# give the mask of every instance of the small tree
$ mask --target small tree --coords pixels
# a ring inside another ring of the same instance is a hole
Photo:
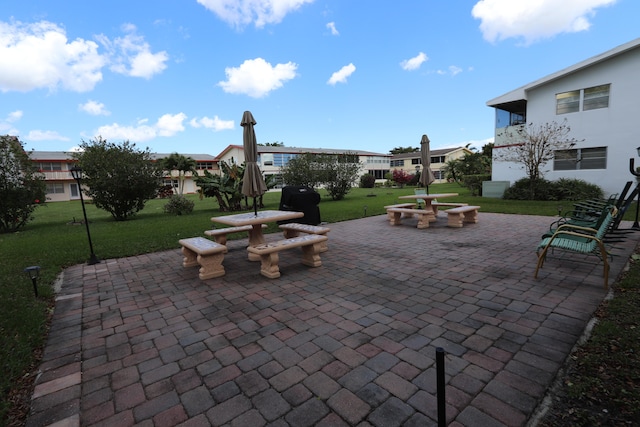
[[[322,179],[320,176],[317,165],[316,155],[309,153],[304,153],[289,160],[281,169],[282,180],[287,184],[285,185],[304,186],[311,188],[317,188],[321,183]]]
[[[408,174],[406,171],[402,170],[394,169],[392,173],[392,178],[393,182],[400,186],[400,188],[402,188],[407,184],[411,182],[411,181],[414,177],[414,175]]]
[[[357,154],[348,154],[330,155],[322,155],[318,160],[324,172],[322,180],[330,196],[334,200],[342,200],[355,184],[361,168]]]
[[[205,170],[203,177],[196,177],[195,182],[200,188],[201,195],[205,197],[214,197],[218,202],[221,211],[237,211],[242,210],[241,202],[243,198],[241,191],[242,187],[242,180],[244,173],[244,165],[237,165],[232,157],[230,165],[222,160],[219,164],[222,174],[220,175],[213,174]]]
[[[508,145],[497,151],[496,160],[517,163],[524,169],[531,184],[531,199],[535,200],[535,182],[544,176],[543,167],[557,156],[563,156],[563,151],[568,150],[583,140],[578,140],[569,136],[570,128],[566,119],[561,123],[553,122],[536,125],[532,123],[515,127],[515,131],[508,130],[503,134]]]
[[[360,177],[360,181],[359,186],[361,188],[374,188],[376,179],[375,179],[374,175],[367,173]]]
[[[99,208],[108,211],[116,221],[123,221],[143,209],[147,200],[155,198],[161,183],[162,173],[161,168],[152,162],[151,155],[148,148],[143,151],[136,150],[135,145],[126,141],[119,145],[107,141],[100,137],[89,142],[83,141],[80,145],[81,151],[73,154],[78,161],[79,166],[83,169],[83,182],[86,186],[85,193],[92,198],[95,205]]]
[[[178,177],[179,181],[178,194],[182,195],[184,191],[184,184],[186,177],[186,173],[190,172],[194,175],[197,173],[196,168],[196,162],[193,158],[184,156],[177,153],[172,153],[171,155],[161,160],[161,164],[162,168],[170,173],[175,170],[178,171]]]
[[[39,204],[44,202],[46,195],[46,187],[43,176],[39,174],[29,157],[25,152],[22,144],[17,137],[6,135],[0,137],[0,233],[4,233],[16,231],[23,227],[33,218],[32,213]]]

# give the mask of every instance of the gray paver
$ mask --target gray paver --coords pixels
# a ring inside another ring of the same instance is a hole
[[[457,229],[447,228],[444,215],[423,231],[407,218],[402,226],[390,226],[384,215],[331,224],[329,251],[322,253],[322,267],[310,268],[300,264],[300,254],[290,250],[280,254],[281,278],[271,280],[260,276],[259,264],[246,260],[246,238],[228,241],[224,277],[200,281],[196,269],[183,268],[179,249],[71,267],[65,270],[27,426],[72,425],[130,425],[329,426],[435,426],[437,418],[435,348],[444,347],[448,422],[456,426],[525,426],[606,293],[601,284],[602,265],[596,262],[585,264],[548,258],[538,280],[533,278],[536,246],[552,218],[480,213],[480,222]],[[632,234],[613,248],[610,283],[619,274],[640,238]]]

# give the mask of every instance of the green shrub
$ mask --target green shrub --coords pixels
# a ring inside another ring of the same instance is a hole
[[[556,196],[557,200],[577,200],[598,199],[603,197],[603,192],[601,188],[594,184],[589,183],[583,180],[562,178],[554,182],[555,186]]]
[[[482,196],[482,182],[491,180],[491,174],[475,174],[473,175],[464,175],[462,179],[464,186],[470,190],[472,196]]]
[[[543,201],[566,200],[582,200],[602,198],[604,193],[601,188],[594,184],[589,183],[583,180],[562,178],[556,181],[549,181],[542,178],[532,181],[528,178],[524,178],[517,181],[509,188],[504,193],[503,198],[513,200],[539,200]]]
[[[361,176],[359,186],[361,188],[374,188],[375,184],[375,178],[372,174],[368,174],[368,173]]]
[[[510,200],[557,200],[554,188],[553,183],[542,178],[532,180],[529,178],[523,178],[518,180],[504,192],[503,198]]]
[[[182,195],[172,195],[169,200],[163,207],[165,213],[176,215],[188,214],[192,212],[195,206],[194,202],[188,199]]]

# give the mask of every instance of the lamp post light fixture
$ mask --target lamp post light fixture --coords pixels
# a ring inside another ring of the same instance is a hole
[[[640,198],[640,192],[638,192],[638,196],[636,204],[636,210],[635,221],[631,228],[635,230],[640,230],[639,218]],[[630,173],[636,177],[637,185],[640,185],[640,172],[636,171],[634,163],[634,158],[630,158],[629,169],[630,167]],[[640,147],[636,148],[639,157],[640,155]]]
[[[34,294],[37,299],[38,295],[37,286],[37,281],[39,277],[40,267],[41,266],[31,266],[27,267],[23,270],[26,275],[31,279],[33,286]]]
[[[90,257],[87,263],[89,265],[93,265],[99,263],[100,261],[96,256],[94,252],[90,232],[89,227],[89,223],[87,218],[85,206],[81,188],[82,170],[79,166],[75,166],[70,168],[70,172],[73,178],[78,183],[78,189],[80,196],[84,219],[86,228],[90,251]]]
[[[420,164],[418,164],[415,166],[416,174],[419,174],[420,172],[421,167]]]

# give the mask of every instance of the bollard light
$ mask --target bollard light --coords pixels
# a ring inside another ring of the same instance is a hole
[[[96,256],[93,249],[91,237],[89,228],[89,224],[86,213],[83,196],[81,188],[82,170],[79,166],[75,166],[70,168],[70,172],[73,178],[77,182],[80,195],[81,202],[83,213],[86,229],[89,244],[90,252],[90,257],[87,263],[89,265],[93,265],[99,263],[100,261]]]
[[[37,285],[37,281],[39,277],[40,267],[41,266],[31,266],[27,267],[23,270],[26,275],[31,279],[33,285],[34,293],[35,297],[38,297]]]
[[[639,191],[636,203],[636,208],[635,221],[631,228],[634,230],[640,230],[639,218],[640,200],[640,193]],[[634,175],[637,181],[637,185],[640,185],[639,176],[640,178],[640,173],[636,171],[634,163],[634,158],[630,158],[629,169],[630,167],[630,173]],[[636,148],[639,157],[640,155],[640,147]]]

